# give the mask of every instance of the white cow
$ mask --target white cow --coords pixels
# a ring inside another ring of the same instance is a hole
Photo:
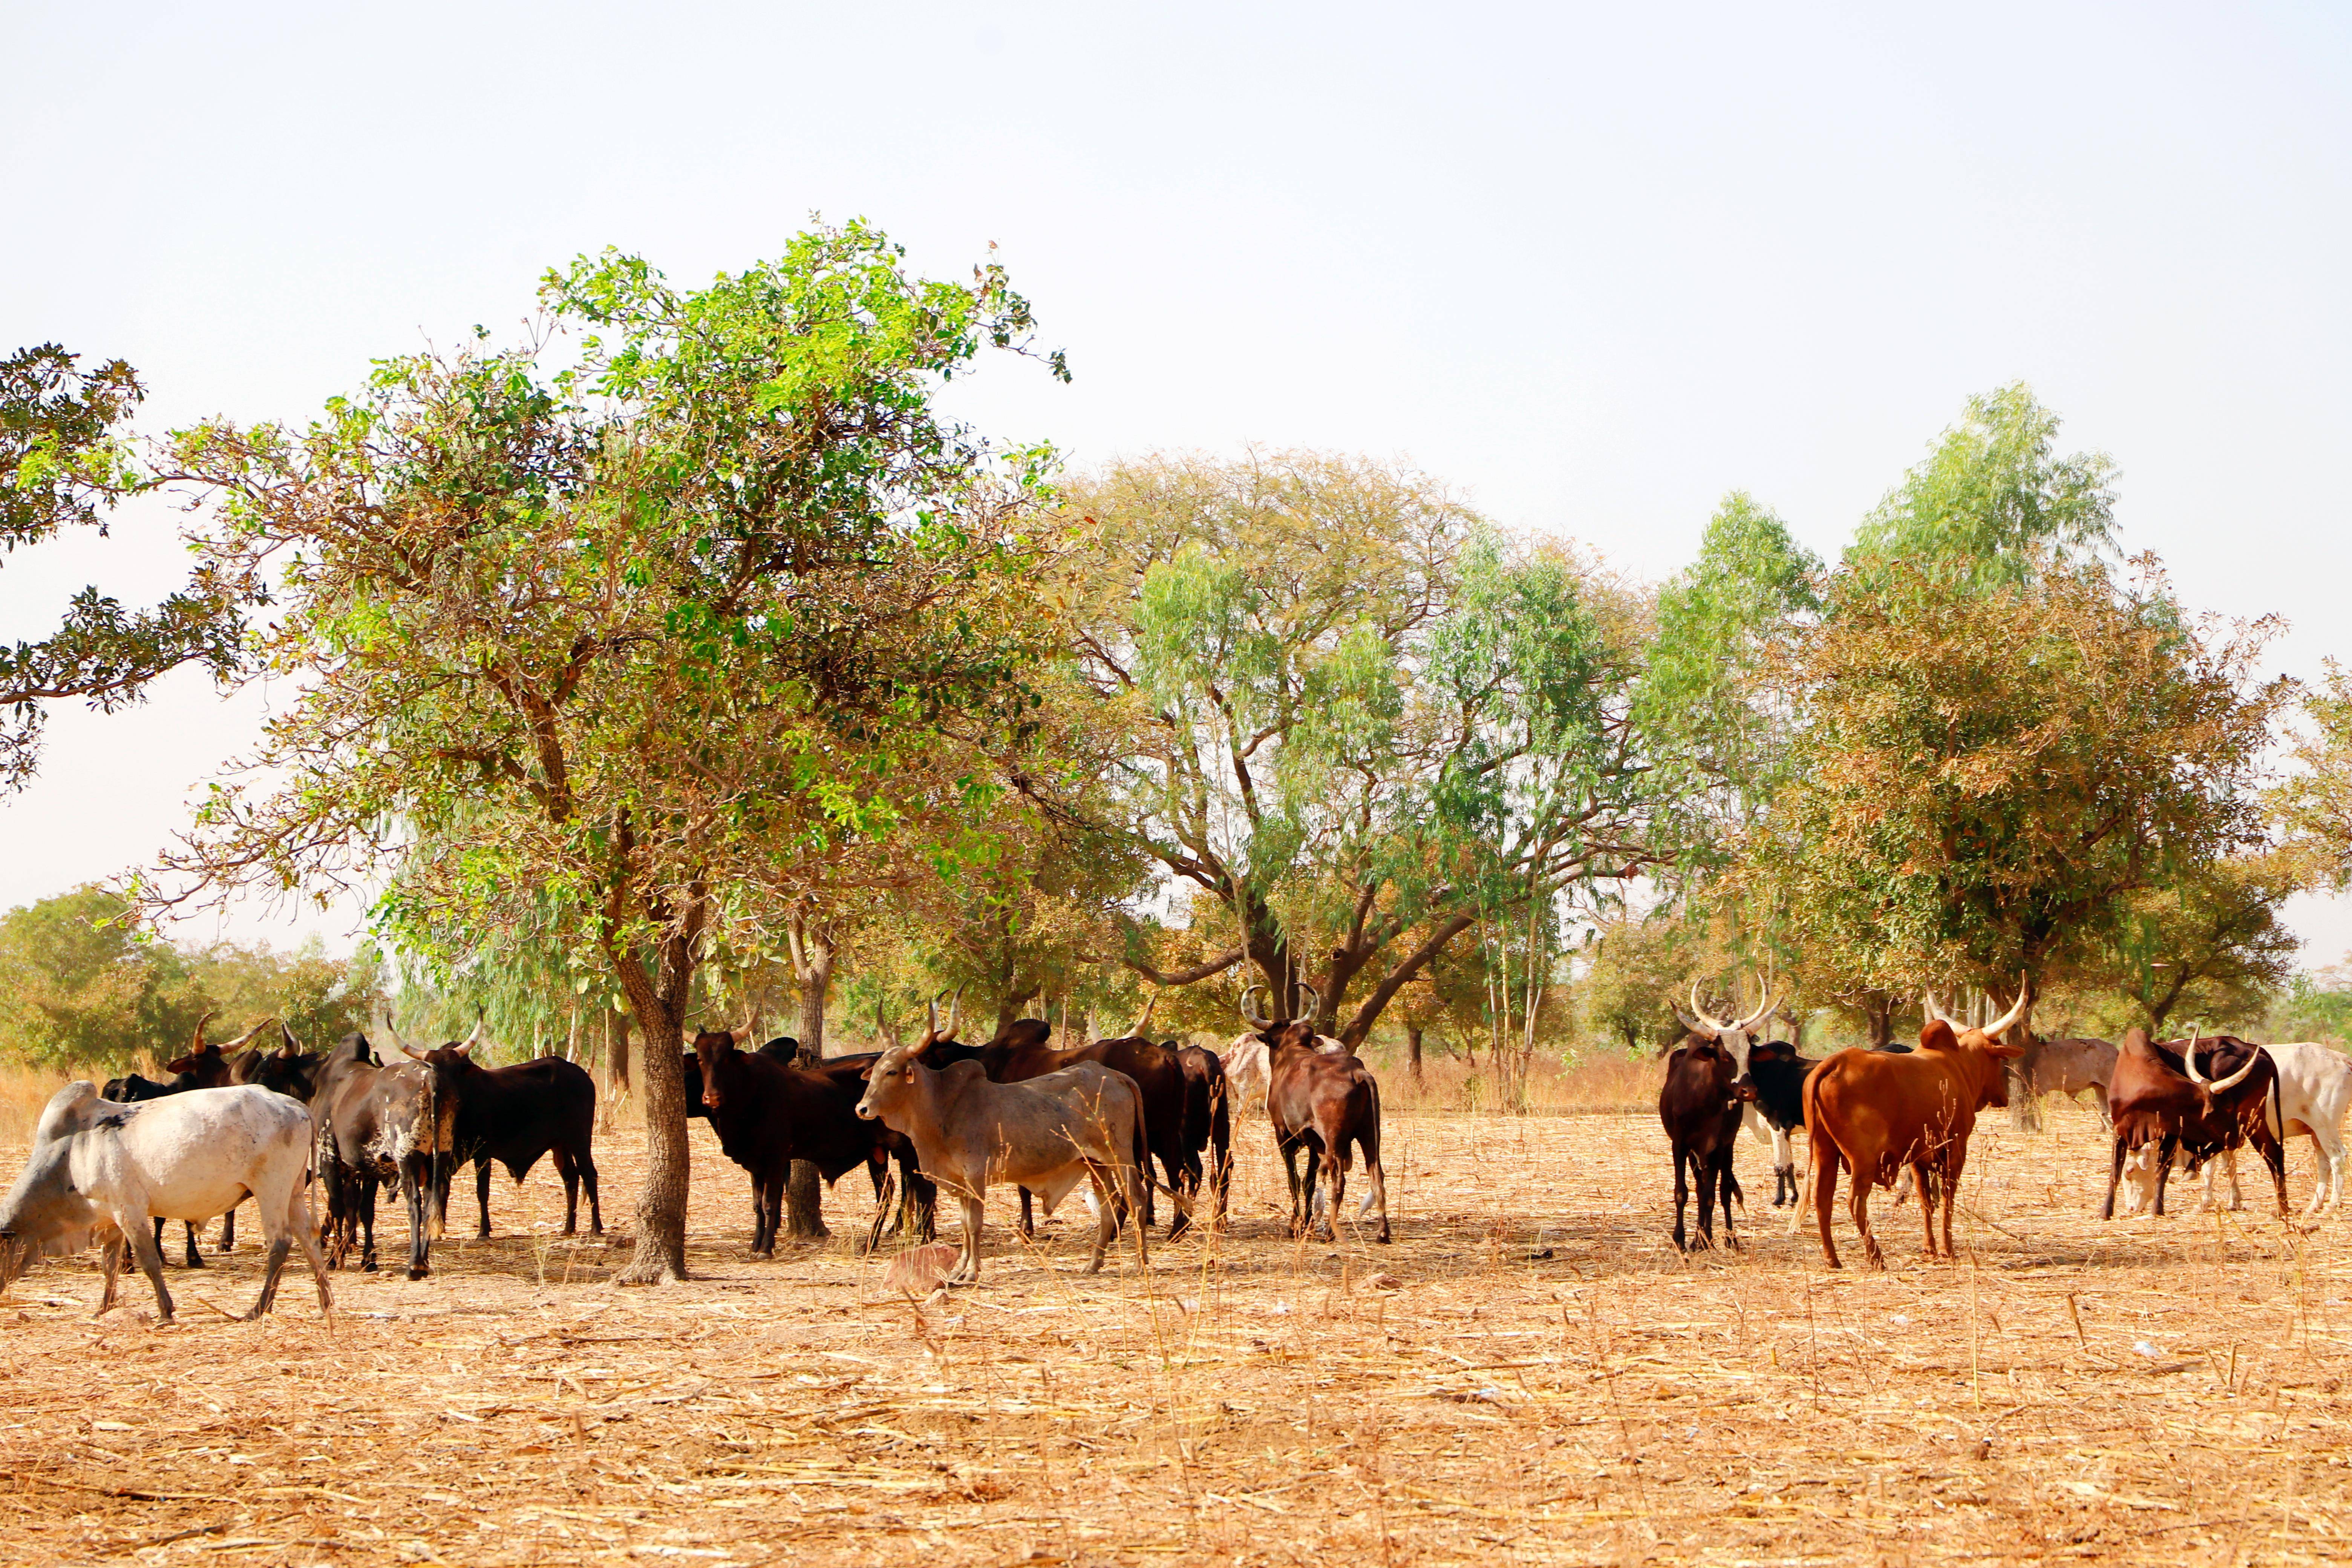
[[[2333,1206],[2340,1198],[2346,1155],[2342,1127],[2347,1106],[2352,1106],[2352,1058],[2320,1043],[2300,1042],[2264,1046],[2277,1070],[2276,1131],[2282,1141],[2300,1134],[2313,1138],[2325,1171],[2304,1216],[2308,1221],[2325,1206]]]
[[[103,1100],[94,1084],[78,1080],[54,1095],[36,1129],[26,1168],[0,1205],[0,1290],[38,1257],[106,1239],[103,1312],[114,1306],[122,1249],[127,1246],[152,1284],[163,1322],[174,1315],[152,1223],[160,1218],[199,1224],[226,1213],[249,1194],[256,1199],[268,1250],[264,1285],[247,1321],[270,1310],[289,1249],[299,1238],[316,1278],[322,1310],[331,1311],[331,1294],[307,1194],[312,1123],[307,1107],[267,1089],[252,1086],[197,1089],[135,1104]]]

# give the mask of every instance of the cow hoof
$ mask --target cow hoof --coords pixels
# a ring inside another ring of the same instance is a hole
[[[203,1268],[207,1267],[200,1254],[190,1253],[185,1256],[184,1261],[184,1267],[195,1268]]]
[[[476,1239],[488,1239],[492,1234],[489,1228],[486,1226],[478,1231]]]
[[[429,1268],[413,1266],[406,1270],[406,1278],[413,1281],[424,1279],[429,1276]]]
[[[374,1258],[370,1258],[363,1259],[360,1266],[361,1271],[365,1272],[373,1272],[378,1270],[379,1267],[378,1261]]]

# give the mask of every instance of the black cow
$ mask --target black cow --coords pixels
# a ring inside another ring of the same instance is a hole
[[[1696,1178],[1700,1245],[1713,1246],[1712,1211],[1718,1191],[1722,1198],[1726,1243],[1738,1247],[1730,1218],[1733,1200],[1745,1201],[1733,1171],[1732,1156],[1746,1105],[1756,1094],[1751,1074],[1742,1072],[1730,1049],[1717,1038],[1693,1032],[1671,1051],[1659,1100],[1659,1116],[1671,1144],[1675,1166],[1675,1219],[1672,1237],[1678,1250],[1687,1250],[1685,1212],[1689,1194],[1688,1178]]]
[[[1799,1201],[1799,1185],[1794,1173],[1791,1134],[1803,1124],[1802,1089],[1806,1076],[1819,1064],[1818,1059],[1803,1058],[1789,1041],[1773,1040],[1756,1043],[1749,1050],[1749,1075],[1755,1094],[1746,1111],[1749,1131],[1772,1144],[1776,1184],[1773,1207]]]
[[[1208,1174],[1215,1188],[1215,1215],[1220,1224],[1227,1217],[1232,1173],[1230,1089],[1222,1059],[1216,1053],[1196,1046],[1180,1046],[1173,1039],[1161,1042],[1162,1047],[1174,1053],[1186,1081],[1184,1159],[1178,1179],[1189,1204],[1196,1205],[1203,1176],[1202,1155],[1204,1145],[1209,1154]]]
[[[592,1234],[603,1235],[598,1174],[592,1153],[596,1089],[587,1070],[553,1055],[507,1067],[487,1068],[471,1058],[479,1027],[467,1039],[420,1052],[402,1043],[402,1051],[430,1072],[435,1113],[441,1131],[434,1142],[434,1204],[436,1219],[445,1225],[449,1186],[456,1167],[470,1160],[475,1169],[480,1237],[491,1235],[488,1203],[492,1163],[502,1164],[519,1184],[541,1156],[551,1155],[566,1195],[564,1235],[577,1235],[577,1206],[583,1186],[590,1205]]]
[[[722,1151],[751,1177],[754,1219],[751,1250],[757,1256],[772,1257],[793,1161],[810,1161],[828,1185],[861,1163],[870,1169],[878,1206],[888,1161],[897,1157],[905,1190],[915,1194],[919,1226],[927,1238],[935,1195],[931,1184],[919,1173],[910,1142],[878,1121],[857,1117],[856,1107],[864,1092],[863,1072],[876,1058],[872,1054],[824,1059],[815,1068],[801,1068],[782,1058],[798,1051],[741,1051],[734,1031],[705,1030],[697,1031],[689,1084],[719,1137]]]
[[[377,1268],[373,1226],[378,1190],[386,1180],[397,1184],[407,1209],[411,1233],[408,1278],[422,1279],[429,1272],[429,1239],[440,1150],[442,1121],[435,1112],[431,1070],[414,1062],[378,1063],[366,1038],[354,1030],[328,1053],[317,1070],[310,1107],[319,1152],[318,1170],[326,1191],[328,1214],[323,1225],[329,1265],[339,1268],[353,1244],[361,1245],[362,1271]]]

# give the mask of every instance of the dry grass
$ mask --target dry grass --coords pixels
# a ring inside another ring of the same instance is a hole
[[[1527,1086],[1524,1111],[1538,1115],[1602,1111],[1648,1114],[1654,1112],[1664,1069],[1661,1060],[1604,1055],[1586,1058],[1571,1068],[1554,1059],[1540,1059],[1534,1063]],[[1475,1067],[1456,1058],[1427,1058],[1418,1079],[1400,1062],[1374,1061],[1381,1079],[1384,1109],[1401,1112],[1480,1115],[1503,1110],[1503,1090],[1490,1064],[1483,1060]]]
[[[2300,1237],[2256,1212],[2100,1224],[2092,1215],[2104,1173],[2095,1122],[2067,1108],[2046,1135],[1989,1130],[1965,1184],[1960,1264],[1922,1262],[1915,1209],[1884,1214],[1893,1270],[1832,1274],[1758,1202],[1745,1251],[1681,1259],[1664,1243],[1670,1174],[1652,1118],[1391,1116],[1387,1136],[1397,1246],[1293,1244],[1271,1207],[1280,1187],[1261,1123],[1247,1128],[1232,1235],[1154,1249],[1150,1269],[1076,1275],[1081,1209],[1024,1252],[992,1213],[982,1286],[920,1304],[879,1289],[883,1266],[833,1245],[748,1262],[746,1185],[698,1130],[691,1285],[630,1292],[599,1284],[617,1253],[547,1235],[559,1194],[546,1172],[495,1198],[499,1237],[444,1247],[432,1280],[339,1275],[340,1320],[331,1331],[297,1284],[263,1324],[229,1324],[197,1303],[243,1310],[255,1288],[255,1244],[201,1278],[174,1273],[184,1326],[162,1330],[130,1310],[90,1321],[98,1283],[86,1261],[47,1264],[0,1305],[10,1409],[0,1420],[12,1560],[372,1563],[410,1562],[1215,1563],[2342,1561],[2348,1552],[2347,1362],[2352,1254],[2345,1221]],[[604,1154],[609,1211],[627,1215],[635,1152]],[[828,1204],[845,1234],[867,1208],[847,1182]],[[1749,1187],[1769,1186],[1757,1148],[1742,1146]]]

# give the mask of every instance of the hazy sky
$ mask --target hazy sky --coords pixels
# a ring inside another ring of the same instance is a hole
[[[150,384],[149,428],[206,414],[299,419],[362,379],[369,359],[525,318],[539,271],[580,251],[621,246],[690,282],[773,253],[811,214],[874,219],[931,272],[961,272],[993,241],[1076,376],[1066,388],[1016,361],[990,365],[957,405],[1004,437],[1052,438],[1080,464],[1156,447],[1311,444],[1412,458],[1509,525],[1571,533],[1650,577],[1679,566],[1724,490],[1748,488],[1826,555],[1971,395],[2020,377],[2121,468],[2123,543],[2160,552],[2190,604],[2232,616],[2283,616],[2278,667],[2304,675],[2352,646],[2340,607],[2352,558],[2337,469],[2352,405],[2346,272],[2352,156],[2352,10],[2204,5],[1892,7],[602,5],[93,7],[0,3],[10,97],[0,173],[0,352],[40,340],[133,362]],[[131,715],[58,715],[37,786],[0,806],[0,908],[143,861],[184,817],[190,787],[250,739],[264,700],[178,677]],[[37,634],[81,582],[151,601],[184,569],[167,511],[0,564],[0,637]],[[2306,900],[2294,912],[2320,963],[2352,946],[2343,907]],[[284,941],[293,928],[248,910],[230,930]]]

